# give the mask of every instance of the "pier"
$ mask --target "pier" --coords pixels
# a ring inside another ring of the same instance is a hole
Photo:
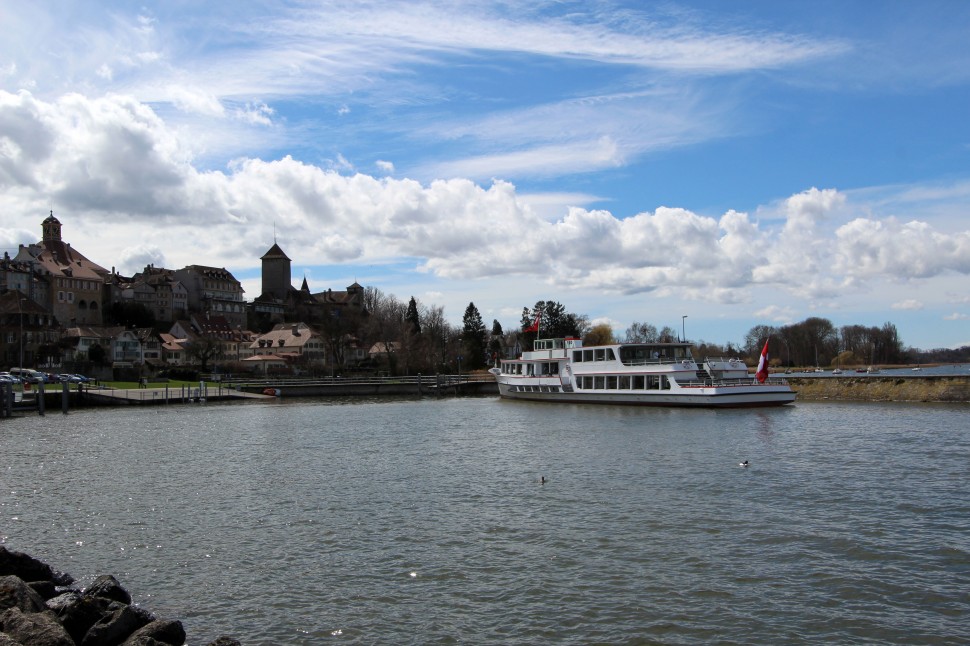
[[[32,392],[23,393],[4,383],[0,389],[0,418],[33,413],[43,415],[47,412],[66,412],[77,407],[108,406],[188,404],[195,403],[264,400],[280,398],[312,397],[407,396],[454,396],[497,395],[498,391],[493,375],[483,374],[409,376],[403,377],[297,378],[277,378],[223,382],[201,381],[197,385],[155,386],[124,389],[90,386],[84,384],[48,390],[39,383]]]

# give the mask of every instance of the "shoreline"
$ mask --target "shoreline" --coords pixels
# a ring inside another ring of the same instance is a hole
[[[788,383],[796,393],[796,401],[823,401],[827,400],[846,401],[944,403],[970,403],[970,376],[876,376],[872,375],[858,376],[847,375],[836,377],[785,377]]]

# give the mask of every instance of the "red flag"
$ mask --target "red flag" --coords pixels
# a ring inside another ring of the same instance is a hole
[[[523,329],[524,332],[538,332],[541,317],[541,313],[537,313],[534,323],[530,326]]]
[[[768,376],[768,360],[769,356],[768,351],[768,344],[769,340],[766,339],[766,341],[761,353],[756,376],[760,383],[764,383]]]

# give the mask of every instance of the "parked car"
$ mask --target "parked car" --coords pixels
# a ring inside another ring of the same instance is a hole
[[[71,374],[57,374],[57,380],[62,383],[78,383],[80,382],[75,375]]]
[[[43,373],[27,368],[20,368],[16,367],[10,369],[10,373],[15,377],[19,378],[26,383],[39,383],[46,380],[44,377]]]
[[[92,379],[80,374],[76,374],[72,376],[77,379],[78,382],[83,383],[88,383],[93,380]]]
[[[10,384],[20,383],[20,378],[16,377],[8,372],[0,372],[0,383],[12,383]]]

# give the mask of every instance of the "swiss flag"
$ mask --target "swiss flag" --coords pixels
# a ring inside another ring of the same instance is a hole
[[[764,383],[768,376],[768,360],[769,356],[768,351],[768,345],[769,341],[767,338],[761,353],[756,376],[759,382]]]

